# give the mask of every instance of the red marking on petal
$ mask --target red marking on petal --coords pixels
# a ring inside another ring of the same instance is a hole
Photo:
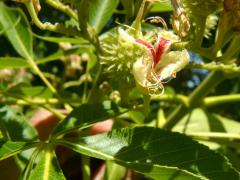
[[[137,39],[136,42],[142,45],[143,45],[148,48],[152,56],[153,62],[156,57],[156,54],[154,46],[153,46],[149,43],[140,39]]]
[[[156,55],[154,61],[155,66],[160,60],[162,55],[162,54],[166,52],[169,48],[171,44],[171,41],[163,38],[164,37],[160,37],[158,40],[156,50]]]

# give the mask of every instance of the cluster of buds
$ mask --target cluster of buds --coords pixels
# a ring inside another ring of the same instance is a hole
[[[163,93],[164,88],[163,84],[173,77],[175,77],[177,72],[184,68],[189,61],[189,55],[187,50],[179,50],[175,51],[171,50],[172,43],[178,42],[179,38],[170,31],[160,29],[152,34],[135,38],[126,31],[120,28],[119,28],[116,35],[113,34],[102,39],[103,55],[101,58],[101,63],[104,64],[106,71],[115,74],[120,78],[127,75],[122,72],[128,72],[127,76],[131,76],[134,77],[136,83],[140,90],[146,93],[150,94]]]

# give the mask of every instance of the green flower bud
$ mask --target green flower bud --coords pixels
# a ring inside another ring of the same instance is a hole
[[[119,76],[124,79],[129,81],[131,77],[131,71],[133,64],[136,60],[138,58],[144,54],[144,48],[137,43],[134,38],[121,28],[118,28],[115,33],[109,33],[101,40],[101,44],[103,51],[101,58],[101,64],[103,64],[105,72],[110,73],[114,76],[119,77]]]

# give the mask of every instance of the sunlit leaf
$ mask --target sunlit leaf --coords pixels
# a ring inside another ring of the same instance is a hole
[[[39,160],[36,165],[34,169],[32,170],[30,175],[29,180],[37,180],[35,179],[42,180],[65,180],[65,178],[57,160],[54,150],[54,149],[51,148],[50,145],[46,145],[45,144],[44,149],[42,149],[38,156]]]
[[[107,161],[106,164],[106,168],[105,179],[114,180],[122,180],[124,177],[126,173],[126,168],[113,162],[114,161]]]
[[[137,128],[116,129],[111,132],[103,134],[75,139],[58,140],[59,143],[72,149],[80,153],[90,156],[106,160],[111,160],[122,165],[133,169],[146,175],[156,179],[167,179],[207,179],[205,178],[223,180],[229,179],[234,180],[238,180],[240,177],[239,173],[233,168],[226,158],[204,146],[183,135],[162,130],[157,128],[143,127],[139,127]]]
[[[14,141],[20,141],[24,140],[27,141],[31,140],[35,140],[38,138],[38,134],[35,128],[32,127],[23,115],[19,113],[13,108],[9,106],[5,106],[0,109],[0,118],[1,124],[0,122],[0,127],[5,129],[7,132],[8,139]]]
[[[86,52],[90,52],[94,49],[91,46],[87,45],[85,46],[78,47],[74,47],[64,51],[65,50],[59,50],[48,56],[43,58],[37,59],[36,62],[37,64],[41,64],[52,61],[59,60],[62,58],[70,56],[72,54],[80,54]],[[30,67],[29,63],[25,60],[27,59],[16,57],[0,57],[0,69],[6,69],[6,68],[10,69],[14,69],[21,68]],[[95,59],[92,60],[95,61]]]
[[[5,29],[4,33],[18,54],[27,59],[32,58],[33,56],[32,40],[32,36],[30,32],[30,28],[29,24],[25,15],[20,9],[16,8],[10,8],[6,6],[5,6],[3,2],[0,2],[0,22],[1,26]]]
[[[0,160],[2,160],[14,155],[15,155],[23,151],[24,150],[34,147],[34,143],[24,142],[22,142],[18,141],[20,142],[4,141],[0,141]]]
[[[93,50],[92,46],[87,45],[85,46],[81,45],[83,46],[76,46],[75,48],[75,46],[67,50],[66,51],[62,50],[61,49],[54,53],[46,57],[36,60],[36,63],[39,64],[40,64],[52,61],[58,60],[62,58],[67,57],[72,54],[80,54],[84,52],[88,52]]]
[[[94,28],[97,33],[101,32],[101,31],[103,28],[105,26],[117,7],[119,0],[92,0],[90,1],[86,1],[82,3],[79,10],[78,10],[81,14],[79,15],[83,16],[82,21],[86,21],[84,22],[80,22],[81,23],[89,22],[90,25]],[[81,16],[80,19],[80,21],[81,21]]]
[[[0,69],[13,69],[17,68],[28,67],[29,65],[25,59],[24,58],[12,57],[0,57]]]
[[[173,130],[176,131],[189,133],[192,132],[224,132],[240,134],[240,123],[230,119],[221,116],[216,114],[209,113],[199,108],[194,110],[187,115],[175,126]]]

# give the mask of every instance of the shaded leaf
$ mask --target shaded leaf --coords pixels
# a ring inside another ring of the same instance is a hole
[[[56,52],[46,57],[38,59],[36,61],[37,64],[41,64],[52,61],[59,60],[72,54],[80,54],[84,52],[88,52],[92,51],[93,48],[90,46],[83,46],[79,47],[74,47],[65,51],[63,50],[59,50]],[[21,68],[30,67],[29,63],[25,60],[27,59],[16,57],[0,57],[0,69],[6,69],[4,68],[12,69]]]
[[[65,180],[65,178],[57,160],[54,150],[47,143],[41,151],[38,156],[39,160],[36,165],[34,169],[32,170],[30,175],[29,180],[37,180],[35,179],[42,180]]]
[[[83,18],[80,17],[80,24],[86,23],[86,20],[93,28],[94,28],[97,33],[100,33],[103,28],[106,24],[114,12],[119,2],[119,0],[93,0],[89,1],[86,1],[82,3],[79,10],[77,10],[81,13],[80,16],[83,16],[85,17]],[[81,21],[85,21],[85,22],[81,22]]]
[[[126,16],[130,18],[132,18],[134,15],[134,1],[132,0],[121,0],[121,2],[126,12]]]
[[[35,161],[37,156],[39,153],[39,148],[40,147],[36,148],[32,151],[31,155],[28,159],[28,161],[23,165],[25,165],[24,168],[22,175],[22,179],[27,180],[29,177],[33,168],[34,164]]]
[[[29,24],[25,15],[20,9],[14,8],[10,8],[6,6],[5,6],[3,2],[0,2],[0,22],[1,26],[5,29],[4,33],[18,54],[27,59],[29,59],[33,57],[32,36],[30,32],[30,28]]]
[[[112,118],[117,116],[121,113],[125,112],[126,110],[118,108],[119,107],[115,104],[109,101],[104,101],[103,103],[99,104],[84,104],[79,107],[74,109],[58,126],[54,129],[53,134],[57,135],[65,133],[81,128],[85,128],[97,122]]]
[[[18,141],[20,142],[6,141],[0,141],[0,160],[2,160],[14,155],[15,155],[23,151],[24,150],[34,147],[34,145],[35,143],[26,142],[22,142]]]
[[[19,85],[20,86],[16,86],[10,89],[9,89],[7,93],[22,95],[24,98],[24,96],[33,97],[50,98],[52,97],[52,93],[47,87],[43,86],[36,86],[32,87]]]
[[[190,133],[191,132],[224,132],[240,134],[240,123],[230,119],[221,116],[216,114],[209,113],[199,108],[194,110],[183,118],[173,129],[175,131]]]
[[[66,57],[72,54],[80,54],[84,52],[88,52],[93,50],[92,46],[86,45],[87,46],[80,45],[82,46],[75,46],[70,49],[66,50],[67,51],[62,50],[58,50],[58,51],[46,57],[36,60],[36,63],[39,64],[40,64],[52,61],[62,59],[60,58]]]
[[[226,158],[211,150],[207,147],[194,141],[188,137],[178,133],[174,133],[155,128],[145,127],[140,127],[136,128],[116,129],[111,132],[103,134],[75,139],[58,140],[58,143],[68,147],[80,153],[90,156],[106,160],[111,160],[122,165],[133,169],[153,178],[158,179],[204,179],[208,178],[211,179],[223,180],[227,179],[236,180],[240,178],[239,174],[231,165]]]
[[[18,113],[15,109],[9,106],[5,106],[0,109],[0,127],[4,129],[7,133],[7,137],[4,138],[7,138],[13,141],[23,141],[35,140],[38,138],[38,134],[35,128],[30,125],[29,123],[22,114]]]

